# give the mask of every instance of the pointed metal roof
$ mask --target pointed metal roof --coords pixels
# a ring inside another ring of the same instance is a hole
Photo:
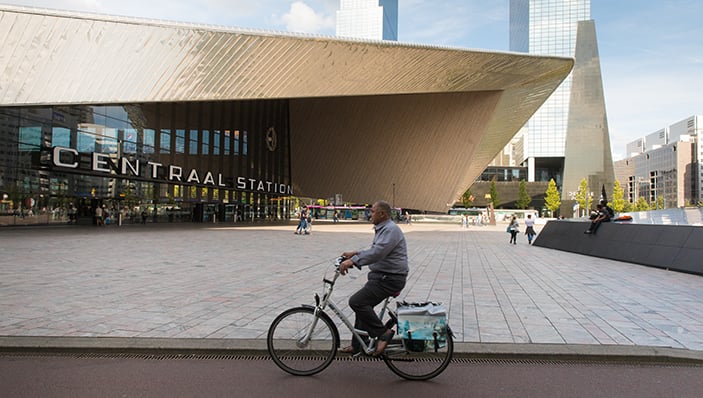
[[[8,6],[0,6],[0,36],[5,38],[0,48],[0,105],[149,102],[156,101],[185,101],[348,96],[499,90],[527,84],[542,77],[551,75],[557,78],[570,70],[572,61],[568,59],[417,45],[383,41],[343,40],[331,37],[279,33],[223,27]]]

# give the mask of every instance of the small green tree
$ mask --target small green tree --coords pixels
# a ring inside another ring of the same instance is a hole
[[[527,208],[531,202],[531,198],[527,192],[526,186],[526,182],[524,180],[520,180],[518,198],[516,204],[518,208],[523,210]]]
[[[548,209],[554,214],[561,205],[561,201],[559,192],[557,189],[554,179],[550,179],[547,189],[545,193],[545,204]]]
[[[626,210],[626,201],[624,197],[625,192],[617,179],[614,183],[613,194],[613,198],[611,206],[615,212],[622,212]]]
[[[470,188],[468,188],[464,193],[462,196],[461,201],[465,208],[466,207],[471,207],[473,203],[474,199],[474,195],[472,193]]]
[[[650,207],[645,198],[641,197],[637,200],[637,201],[634,206],[634,210],[637,211],[646,211],[650,209]]]
[[[581,209],[587,212],[590,210],[590,203],[591,199],[587,183],[587,179],[583,178],[580,183],[578,190],[575,197],[576,202],[578,203]]]
[[[492,204],[494,209],[497,208],[497,204],[499,203],[499,199],[497,190],[496,188],[495,179],[494,177],[491,181],[489,191],[491,198],[490,200]]]
[[[629,202],[625,202],[625,205],[623,211],[628,212],[636,211],[634,209],[635,206],[634,203]]]

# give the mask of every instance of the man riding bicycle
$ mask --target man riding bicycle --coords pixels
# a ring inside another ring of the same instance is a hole
[[[352,266],[369,266],[369,271],[366,284],[358,291],[350,297],[349,304],[355,313],[355,329],[367,331],[370,336],[378,339],[374,355],[380,355],[391,340],[394,334],[393,329],[387,329],[374,311],[374,307],[390,296],[398,295],[405,285],[409,269],[408,264],[406,243],[403,232],[391,219],[391,207],[386,201],[378,201],[372,205],[370,218],[374,226],[375,234],[371,247],[361,251],[352,251],[341,253],[345,260],[339,265],[340,274],[345,275]],[[358,342],[352,337],[352,345],[341,349],[343,353],[356,353],[361,350]]]

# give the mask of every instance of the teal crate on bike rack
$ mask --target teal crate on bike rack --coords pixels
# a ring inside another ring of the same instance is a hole
[[[410,303],[404,302],[398,304],[397,312],[398,322],[397,327],[399,337],[406,341],[407,348],[412,351],[429,351],[445,347],[447,339],[447,320],[446,309],[443,304],[430,302],[422,303]]]

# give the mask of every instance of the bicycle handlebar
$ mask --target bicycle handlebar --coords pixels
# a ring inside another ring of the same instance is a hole
[[[339,256],[335,261],[335,266],[338,271],[339,267],[343,261],[347,259],[347,258],[343,256]],[[354,268],[355,267],[360,270],[361,270],[361,266],[354,264]]]

